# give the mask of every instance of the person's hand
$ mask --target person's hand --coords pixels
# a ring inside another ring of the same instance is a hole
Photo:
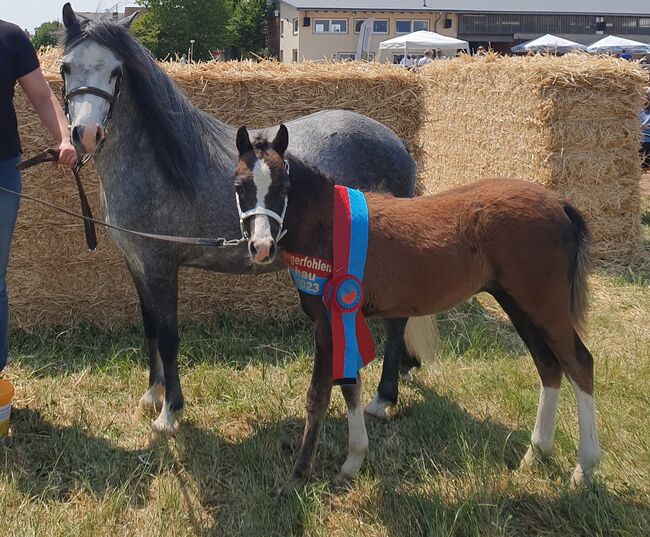
[[[57,164],[62,165],[69,167],[73,167],[77,161],[77,156],[76,151],[74,147],[69,140],[65,140],[60,143],[58,148],[59,152],[59,158]]]

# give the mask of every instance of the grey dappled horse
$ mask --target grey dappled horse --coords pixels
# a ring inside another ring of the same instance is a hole
[[[149,53],[126,31],[133,18],[116,23],[80,21],[69,4],[62,9],[66,31],[61,69],[64,80],[72,140],[80,153],[94,156],[101,183],[101,203],[108,223],[151,233],[197,237],[240,237],[240,230],[232,179],[237,159],[235,130],[191,105],[155,62]],[[140,400],[139,408],[163,408],[153,424],[154,433],[175,434],[182,416],[183,398],[178,373],[177,283],[179,266],[189,266],[227,273],[256,273],[246,247],[210,248],[141,238],[111,229],[108,233],[124,255],[139,294],[150,364],[149,388]],[[382,188],[400,197],[413,196],[415,165],[397,136],[388,127],[350,111],[333,110],[316,113],[287,123],[292,141],[291,154],[345,185],[369,190]],[[418,344],[426,349],[427,341],[409,326],[405,335],[406,319],[386,320],[387,340],[383,372],[377,395],[366,411],[382,416],[386,406],[397,401],[398,370],[407,372],[424,352],[418,352]],[[270,264],[268,271],[281,268]]]

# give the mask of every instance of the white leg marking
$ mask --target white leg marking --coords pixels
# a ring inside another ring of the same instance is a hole
[[[155,384],[147,389],[147,390],[141,398],[138,406],[143,410],[154,410],[163,406],[165,394],[165,387],[161,384]]]
[[[174,436],[178,430],[182,416],[182,411],[172,412],[169,410],[167,401],[165,400],[160,414],[156,420],[152,424],[152,431],[155,436],[159,434],[169,436]]]
[[[368,403],[365,408],[365,413],[372,416],[382,419],[388,419],[386,409],[393,405],[391,403],[382,399],[381,398],[378,393],[377,393],[370,403]]]
[[[348,411],[349,446],[347,458],[341,469],[340,476],[344,479],[349,479],[357,472],[364,462],[368,449],[368,438],[363,414],[360,404],[354,409]]]
[[[580,484],[586,479],[590,479],[600,460],[601,454],[598,439],[596,424],[596,417],[594,399],[592,396],[582,391],[574,381],[570,379],[572,385],[576,396],[578,413],[579,429],[579,441],[578,458],[579,462],[572,476],[572,482],[575,484]]]
[[[533,463],[537,458],[538,454],[545,455],[549,455],[553,449],[557,408],[559,400],[560,389],[542,385],[540,391],[539,402],[535,426],[531,436],[531,444],[522,461],[522,466],[529,465]]]

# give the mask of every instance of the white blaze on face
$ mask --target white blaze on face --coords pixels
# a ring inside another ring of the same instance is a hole
[[[254,215],[251,243],[256,250],[255,259],[256,262],[264,262],[269,257],[271,246],[273,239],[269,217],[265,215]],[[256,188],[256,208],[266,208],[265,199],[270,189],[272,182],[271,170],[267,164],[262,160],[257,159],[253,171],[253,178]]]

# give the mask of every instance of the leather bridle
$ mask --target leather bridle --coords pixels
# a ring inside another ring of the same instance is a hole
[[[121,70],[116,73],[116,77],[114,89],[112,94],[100,88],[93,86],[79,86],[69,91],[67,89],[67,83],[65,73],[61,68],[61,75],[63,80],[63,84],[61,90],[62,98],[64,105],[64,110],[69,124],[72,125],[72,119],[69,112],[69,103],[72,98],[79,95],[88,94],[94,95],[103,99],[109,103],[109,108],[102,122],[102,127],[106,132],[108,123],[112,116],[114,106],[120,94],[121,81],[123,76]],[[96,152],[100,151],[107,137],[104,137],[98,146]]]

